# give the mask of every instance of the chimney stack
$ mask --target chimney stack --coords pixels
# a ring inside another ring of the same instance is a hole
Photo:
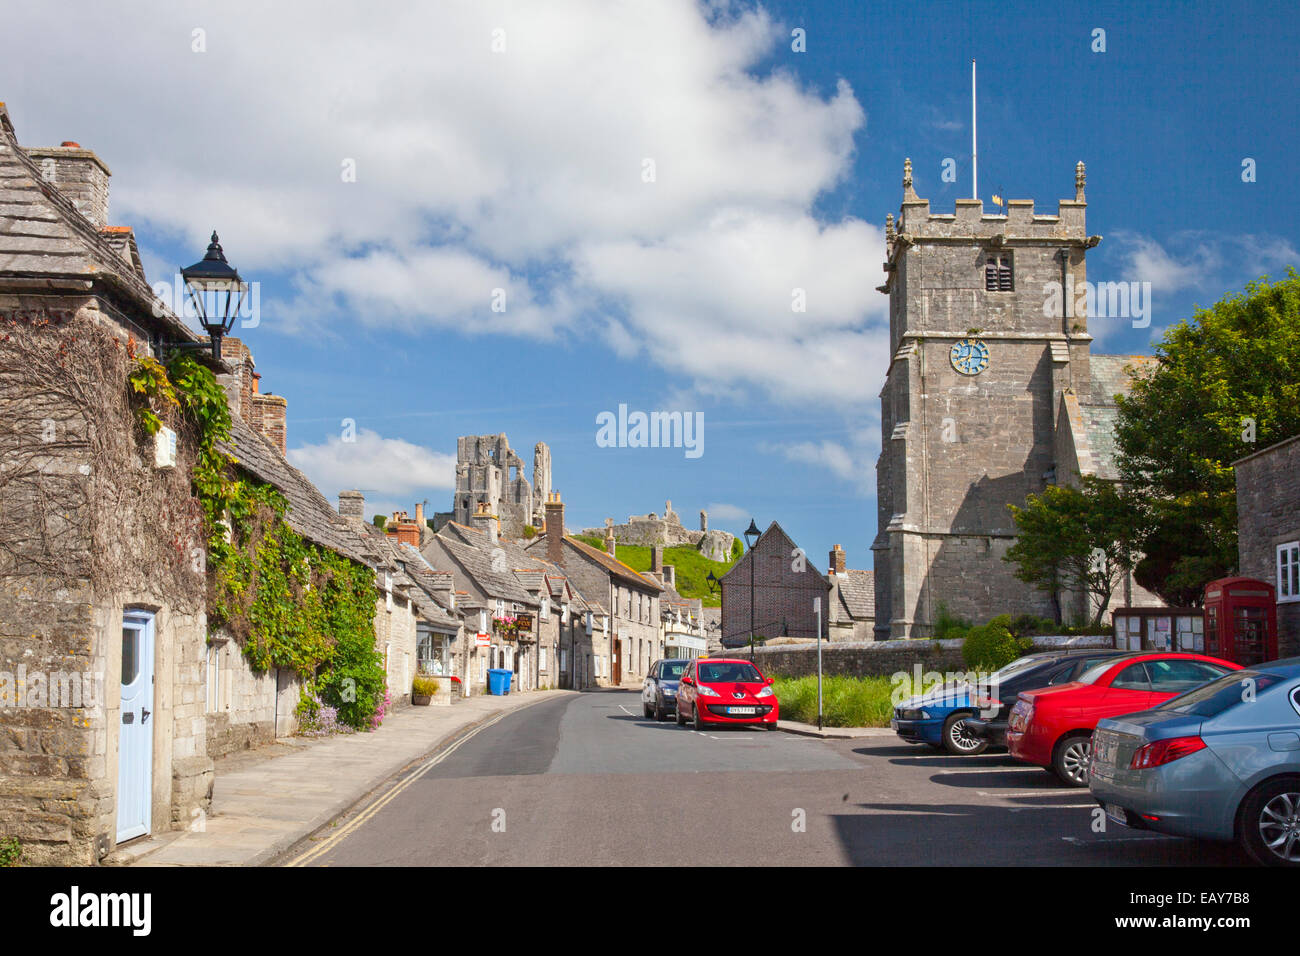
[[[365,500],[362,492],[355,490],[340,491],[338,510],[341,516],[364,521],[364,510]]]
[[[669,587],[675,590],[675,565],[664,564],[662,570],[665,584]]]
[[[492,514],[489,503],[485,501],[479,501],[475,512],[471,517],[471,526],[485,534],[492,544],[497,544],[499,535],[499,523],[498,516]]]
[[[840,574],[846,573],[846,555],[840,544],[835,544],[829,555],[829,571],[831,575]]]
[[[612,527],[606,529],[606,535],[604,539],[605,551],[612,557],[616,557],[616,541]]]
[[[418,549],[420,545],[419,527],[415,522],[411,521],[408,514],[404,511],[396,511],[391,517],[385,528],[385,532],[389,537],[396,538],[399,543],[408,544]]]
[[[651,564],[650,571],[662,574],[664,569],[663,558],[663,545],[652,545]]]
[[[26,151],[40,169],[43,180],[63,194],[97,229],[104,229],[108,224],[109,179],[111,172],[93,151],[81,148],[79,144],[71,141],[65,141],[58,147],[30,148]]]
[[[564,508],[559,491],[553,491],[548,493],[545,503],[545,532],[547,540],[547,559],[554,564],[563,567],[564,563],[564,550],[563,546],[564,530]]]
[[[254,377],[249,422],[260,434],[277,447],[282,456],[286,456],[287,440],[287,399],[282,396],[258,392],[256,377]]]

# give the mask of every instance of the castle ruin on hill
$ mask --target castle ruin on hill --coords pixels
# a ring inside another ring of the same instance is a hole
[[[731,533],[709,529],[707,511],[699,511],[700,523],[699,531],[684,528],[669,499],[665,504],[665,511],[662,517],[652,512],[644,515],[630,515],[626,524],[614,525],[612,518],[607,518],[604,527],[583,529],[582,534],[607,539],[611,537],[619,544],[653,547],[657,545],[666,547],[685,546],[693,547],[706,557],[715,561],[728,560],[735,538]]]

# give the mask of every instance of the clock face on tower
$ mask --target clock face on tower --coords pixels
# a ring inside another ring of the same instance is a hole
[[[955,343],[950,352],[950,361],[953,367],[961,374],[972,376],[977,375],[986,369],[989,364],[989,350],[986,344],[981,340],[973,338],[965,338]]]

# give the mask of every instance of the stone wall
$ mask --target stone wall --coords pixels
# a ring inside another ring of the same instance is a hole
[[[1265,449],[1235,463],[1238,514],[1239,568],[1242,575],[1262,579],[1278,587],[1277,547],[1284,543],[1300,540],[1300,436]],[[1300,655],[1300,599],[1279,596],[1277,608],[1279,639],[1279,656],[1283,658]]]
[[[887,677],[898,672],[912,672],[918,664],[925,671],[964,671],[969,669],[962,658],[960,640],[893,640],[855,643],[822,643],[822,675],[871,676]],[[817,674],[817,644],[812,643],[754,648],[755,664],[767,675],[795,677]],[[1070,648],[1113,647],[1113,638],[1106,636],[1042,636],[1034,639],[1034,651]],[[749,658],[747,647],[739,656]]]
[[[189,466],[195,451],[179,422],[177,467],[155,469],[151,445],[140,442],[126,384],[130,364],[126,332],[92,299],[26,301],[0,293],[0,312],[10,308],[64,311],[72,318],[41,326],[6,324],[0,347],[0,416],[10,425],[0,433],[0,778],[0,836],[18,837],[28,863],[89,865],[116,845],[124,612],[148,615],[153,629],[152,698],[148,703],[152,756],[147,817],[153,833],[188,824],[210,801],[213,768],[207,752],[203,660],[206,644],[202,564],[191,559],[200,542],[197,505],[190,496]],[[83,677],[81,701],[49,697],[49,675],[75,673]]]

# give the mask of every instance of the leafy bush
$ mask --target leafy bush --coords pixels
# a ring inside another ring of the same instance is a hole
[[[962,647],[962,655],[967,666],[978,669],[997,670],[1032,650],[1033,643],[1031,639],[1014,637],[1009,627],[1010,621],[1009,615],[1000,615],[985,625],[971,628],[964,640]]]
[[[422,676],[414,677],[412,691],[413,695],[432,697],[438,693],[439,687],[438,681],[430,677]]]
[[[743,545],[740,539],[737,538],[733,540],[733,544],[731,550],[731,558],[733,562],[743,556]]]
[[[537,536],[539,530],[534,526],[527,524],[523,526],[523,537],[526,539],[531,539]]]
[[[0,839],[0,867],[15,867],[20,864],[23,854],[22,846],[16,837]]]

